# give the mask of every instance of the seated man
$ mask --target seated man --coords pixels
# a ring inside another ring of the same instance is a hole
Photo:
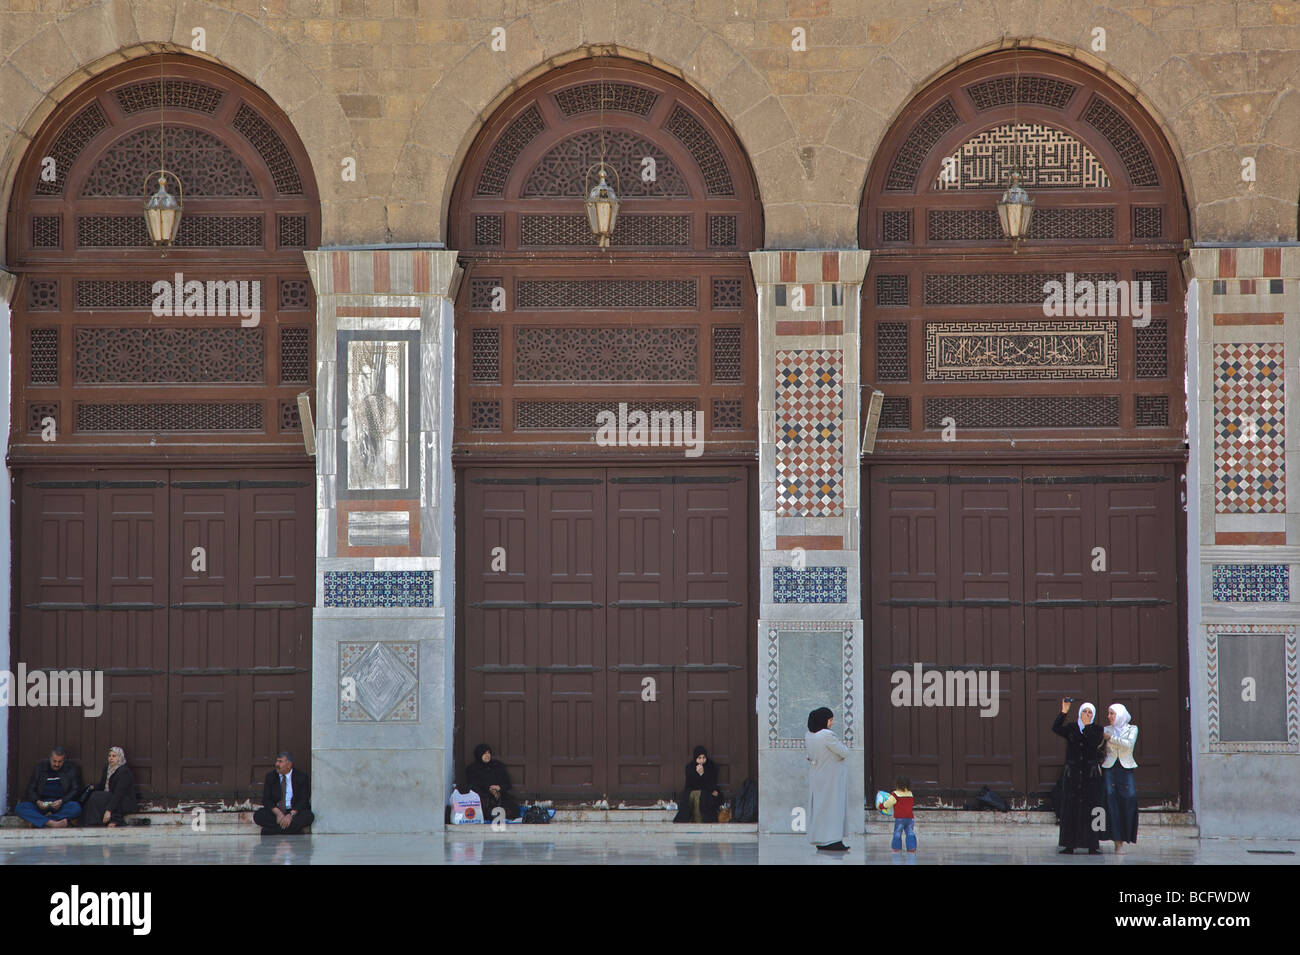
[[[308,774],[293,767],[292,755],[284,750],[277,755],[274,770],[265,775],[263,807],[254,813],[254,822],[261,827],[263,835],[284,834],[296,834],[312,823],[314,816],[310,807],[310,786]]]
[[[82,788],[81,776],[77,764],[67,758],[64,747],[54,746],[48,759],[37,764],[27,788],[24,801],[15,806],[15,813],[34,827],[64,828],[81,813],[81,805],[75,800]]]

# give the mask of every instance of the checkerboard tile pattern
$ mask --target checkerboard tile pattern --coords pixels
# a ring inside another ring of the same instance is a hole
[[[844,468],[843,457],[844,387],[843,351],[838,350],[777,350],[776,357],[775,427],[776,431],[777,516],[841,517],[844,512]]]
[[[1214,350],[1214,444],[1215,504],[1217,513],[1285,513],[1284,402],[1284,360],[1282,343],[1242,344],[1216,344]]]
[[[1212,593],[1214,602],[1289,602],[1289,566],[1285,564],[1214,564],[1212,570]]]

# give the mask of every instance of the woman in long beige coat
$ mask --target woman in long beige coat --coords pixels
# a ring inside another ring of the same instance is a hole
[[[810,712],[805,740],[809,760],[808,833],[810,841],[821,851],[848,851],[842,839],[850,827],[848,792],[850,750],[840,742],[830,728],[833,722],[833,712],[828,708],[823,707]]]

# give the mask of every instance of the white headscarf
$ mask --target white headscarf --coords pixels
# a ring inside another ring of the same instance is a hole
[[[116,771],[124,767],[126,763],[124,751],[121,747],[110,747],[110,751],[118,756],[118,763],[114,766],[106,766],[106,783]]]
[[[1083,723],[1082,716],[1083,709],[1091,709],[1093,714],[1093,721],[1095,724],[1096,718],[1096,707],[1091,702],[1085,702],[1078,708],[1077,724],[1081,734],[1084,730],[1086,725],[1091,725]]]
[[[1130,722],[1131,718],[1129,712],[1124,705],[1118,703],[1114,703],[1108,708],[1115,711],[1115,720],[1113,724],[1113,731],[1116,733],[1120,732]]]

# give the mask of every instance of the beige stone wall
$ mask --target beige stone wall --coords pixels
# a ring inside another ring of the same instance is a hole
[[[1300,6],[1296,0],[1117,0],[1109,5],[1067,0],[558,0],[0,0],[0,181],[6,206],[22,151],[62,95],[119,61],[161,48],[189,50],[195,26],[206,30],[206,54],[257,83],[285,109],[309,151],[322,192],[325,244],[442,239],[453,176],[486,116],[516,87],[556,64],[600,51],[646,60],[686,78],[710,97],[736,129],[758,173],[769,247],[855,247],[859,200],[869,164],[889,124],[928,82],[967,58],[1016,44],[1070,54],[1109,74],[1132,92],[1164,128],[1182,170],[1196,241],[1295,240],[1300,171]],[[358,160],[357,182],[342,182],[341,161],[349,155]],[[1256,158],[1257,181],[1241,181],[1241,158]],[[494,27],[505,28],[506,51],[490,50]],[[806,29],[807,51],[792,50],[793,28]],[[1092,52],[1093,30],[1106,30],[1106,51]]]

